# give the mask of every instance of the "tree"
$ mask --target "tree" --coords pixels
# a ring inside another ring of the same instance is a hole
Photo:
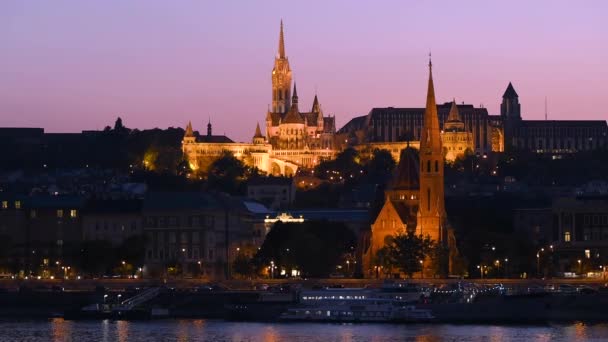
[[[384,246],[376,252],[375,261],[374,263],[376,276],[377,279],[381,270],[385,275],[385,277],[392,273],[392,270],[395,265],[395,261],[392,257],[391,249],[387,246]]]
[[[387,182],[390,178],[393,171],[396,165],[396,163],[391,154],[388,150],[384,149],[377,149],[373,151],[373,156],[365,166],[367,177],[369,182],[383,184]]]
[[[268,234],[263,244],[255,257],[255,262],[259,268],[268,267],[272,263],[290,275],[292,269],[297,269],[303,277],[326,277],[335,270],[337,265],[341,262],[344,254],[352,251],[351,247],[356,246],[356,238],[353,232],[345,224],[324,221],[306,221],[302,223],[285,223],[277,222]]]
[[[394,236],[390,244],[388,244],[389,253],[394,262],[394,265],[397,267],[411,279],[414,273],[421,270],[423,262],[435,246],[433,240],[428,236],[425,237],[416,235],[412,232],[411,232]]]
[[[226,192],[231,194],[235,194],[239,193],[240,187],[245,177],[247,169],[243,163],[230,152],[224,151],[220,157],[211,163],[208,172],[208,185],[210,189]]]
[[[254,265],[251,258],[243,253],[238,253],[233,263],[232,267],[234,274],[239,275],[243,277],[251,277],[254,272]]]

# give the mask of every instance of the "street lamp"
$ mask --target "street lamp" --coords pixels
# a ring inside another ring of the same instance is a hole
[[[582,273],[581,263],[582,263],[581,259],[576,260],[578,261],[579,269],[579,274]]]
[[[421,279],[425,278],[424,277],[424,262],[423,260],[419,260],[419,262],[421,266]]]
[[[483,278],[483,265],[479,266],[481,265],[477,265],[477,267],[480,271],[480,276],[482,280]]]
[[[275,266],[274,265],[274,261],[271,261],[271,279],[275,278],[274,277],[274,270]]]
[[[540,277],[540,252],[537,252],[536,256],[537,258],[537,276]]]
[[[508,269],[507,271],[508,263],[509,259],[507,258],[504,259],[505,265],[504,269],[505,277],[506,278],[508,278]]]

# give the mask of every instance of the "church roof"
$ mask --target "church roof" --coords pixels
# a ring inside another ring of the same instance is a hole
[[[297,104],[292,104],[292,106],[285,116],[283,120],[282,119],[282,123],[291,123],[304,124],[304,121],[297,108]]]
[[[298,99],[296,83],[294,81],[294,86],[293,90],[292,101],[291,107],[285,116],[282,121],[282,123],[300,124],[304,124],[304,119],[300,113],[299,114],[298,103]]]
[[[389,190],[414,190],[419,189],[420,185],[419,178],[419,162],[418,157],[413,148],[407,147],[401,151],[399,163],[393,174],[392,178],[388,185]]]
[[[518,95],[513,87],[511,82],[509,82],[509,84],[503,95],[503,98],[513,99],[514,98],[518,98]]]
[[[406,224],[409,231],[412,227],[416,228],[418,206],[413,205],[409,205],[405,202],[395,201],[388,200],[394,208],[398,215],[402,223]]]
[[[234,143],[234,141],[224,135],[203,135],[198,137],[197,142],[212,143]]]

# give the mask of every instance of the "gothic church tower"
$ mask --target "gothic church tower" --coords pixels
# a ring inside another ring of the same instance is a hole
[[[291,83],[292,75],[287,56],[286,58],[283,29],[283,23],[281,20],[278,52],[272,72],[272,113],[284,113],[290,108],[291,90]]]
[[[426,107],[424,118],[424,122],[420,144],[420,197],[416,234],[429,235],[432,239],[441,244],[445,244],[447,241],[444,230],[445,206],[444,208],[444,161],[438,114],[434,91],[434,87],[432,75],[432,63],[429,59],[429,76]]]

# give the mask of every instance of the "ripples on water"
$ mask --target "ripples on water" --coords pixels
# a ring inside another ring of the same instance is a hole
[[[375,342],[406,341],[427,342],[438,341],[608,341],[608,325],[586,325],[581,323],[565,325],[527,326],[455,325],[438,324],[434,325],[349,324],[323,324],[293,323],[289,324],[271,323],[247,323],[201,320],[167,320],[139,322],[115,321],[65,321],[61,318],[47,321],[8,321],[0,322],[0,341],[195,341],[259,341],[320,342],[333,341],[348,342],[371,341]]]

